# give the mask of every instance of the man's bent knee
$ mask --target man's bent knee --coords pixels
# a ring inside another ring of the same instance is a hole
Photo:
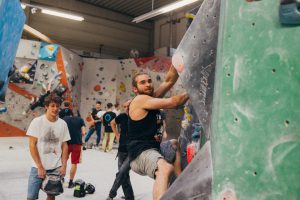
[[[177,140],[175,139],[171,139],[170,141],[173,149],[176,151],[177,151],[179,144]]]

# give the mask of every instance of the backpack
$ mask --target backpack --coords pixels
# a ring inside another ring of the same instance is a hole
[[[85,188],[85,182],[83,181],[84,180],[78,179],[73,183],[75,184],[73,196],[75,197],[82,198],[80,197],[85,197],[86,193]]]

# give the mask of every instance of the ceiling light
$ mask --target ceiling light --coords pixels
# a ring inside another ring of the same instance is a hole
[[[60,17],[66,18],[79,21],[83,21],[84,19],[83,17],[79,16],[66,13],[52,10],[46,9],[43,8],[41,12],[45,14],[47,14]]]
[[[145,14],[142,15],[135,18],[134,18],[132,22],[134,22],[138,23],[148,19],[171,11],[185,6],[193,3],[199,0],[180,0],[162,7],[154,10]]]
[[[21,4],[22,9],[25,9],[26,7],[26,5],[22,3]]]

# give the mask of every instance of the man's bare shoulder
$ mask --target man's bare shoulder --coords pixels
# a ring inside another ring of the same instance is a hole
[[[142,109],[143,109],[145,104],[149,99],[154,98],[148,95],[142,94],[141,95],[137,95],[132,101],[130,104],[131,110]]]
[[[154,97],[148,96],[150,95],[140,94],[142,95],[137,95],[132,101],[131,103],[140,102],[141,101],[145,101],[145,100],[153,98]]]

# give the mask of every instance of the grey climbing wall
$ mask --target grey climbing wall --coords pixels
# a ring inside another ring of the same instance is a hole
[[[163,196],[162,200],[201,199],[211,199],[213,167],[212,166],[212,156],[210,142],[205,142],[210,139],[211,129],[211,119],[213,103],[213,97],[218,38],[219,19],[220,9],[220,0],[205,0],[202,4],[195,18],[184,36],[173,57],[172,61],[179,74],[184,87],[190,97],[190,101],[185,108],[184,125],[179,139],[182,149],[182,164],[185,170],[171,186],[168,192]],[[191,136],[194,130],[193,123],[199,123],[202,125],[204,132],[202,132],[203,146],[191,163],[186,167],[186,155],[185,148],[187,144],[191,142]]]

